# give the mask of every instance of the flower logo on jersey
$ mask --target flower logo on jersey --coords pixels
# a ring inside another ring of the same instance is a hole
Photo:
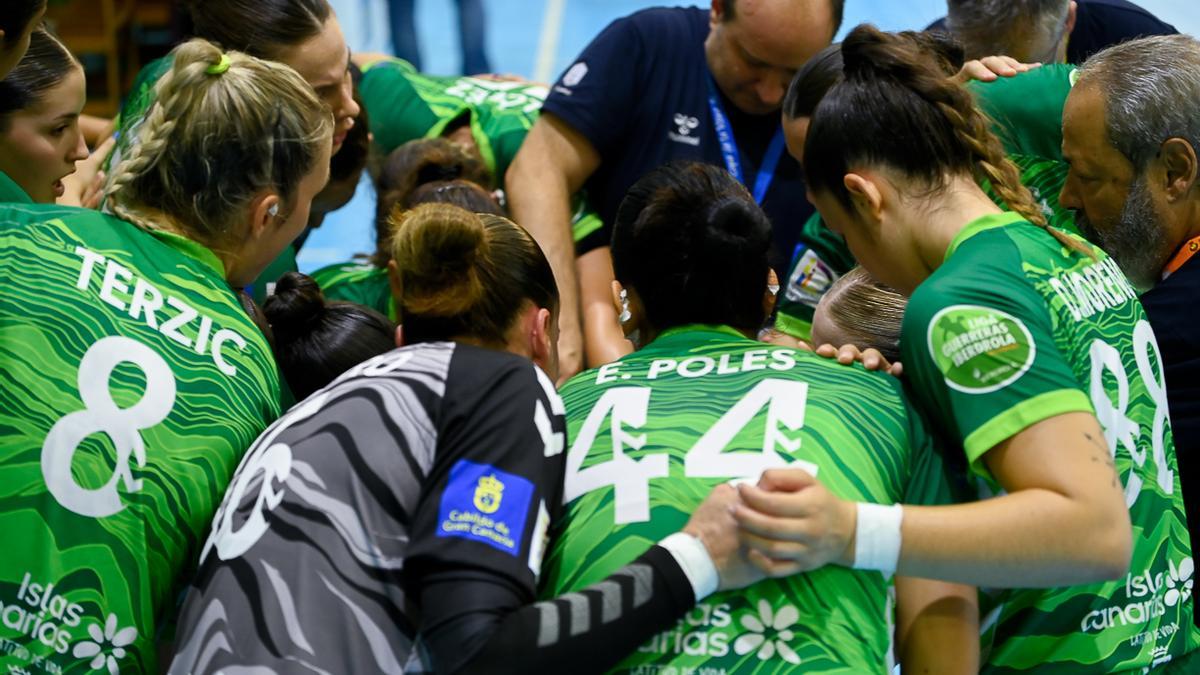
[[[126,656],[125,648],[136,640],[138,633],[137,629],[131,626],[117,630],[118,620],[116,614],[109,614],[103,632],[97,624],[91,624],[87,629],[92,640],[84,640],[75,645],[71,655],[77,658],[94,657],[88,666],[94,670],[106,667],[111,675],[119,675],[118,661]],[[106,645],[112,649],[106,650]]]
[[[482,512],[488,514],[495,513],[500,507],[505,485],[494,475],[480,477],[475,489],[473,500],[474,505]]]
[[[758,659],[765,661],[777,656],[792,665],[801,665],[801,659],[788,644],[794,637],[794,633],[789,628],[799,620],[799,611],[793,606],[787,604],[776,613],[764,598],[758,602],[758,616],[749,613],[742,616],[741,624],[750,633],[745,633],[738,637],[734,644],[734,652],[739,655],[744,655],[756,650]]]
[[[1168,589],[1164,599],[1166,605],[1172,607],[1187,601],[1192,595],[1194,583],[1194,560],[1188,556],[1177,567],[1169,560],[1169,574],[1166,580],[1166,584]]]

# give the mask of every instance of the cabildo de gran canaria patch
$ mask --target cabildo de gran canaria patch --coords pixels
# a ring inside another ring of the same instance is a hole
[[[531,481],[489,465],[460,459],[452,468],[439,508],[437,537],[458,537],[475,540],[514,556],[519,555],[524,530],[534,494],[534,487]]]

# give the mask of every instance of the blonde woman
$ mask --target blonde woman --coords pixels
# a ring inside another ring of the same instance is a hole
[[[269,347],[230,289],[253,279],[305,225],[312,198],[327,180],[333,121],[310,88],[293,70],[194,40],[179,47],[134,148],[113,173],[108,199],[116,218],[91,211],[44,205],[9,205],[0,210],[0,410],[0,472],[0,526],[18,543],[0,556],[0,599],[7,666],[30,670],[158,673],[157,628],[173,619],[182,582],[189,575],[217,504],[244,450],[279,413],[280,384]]]

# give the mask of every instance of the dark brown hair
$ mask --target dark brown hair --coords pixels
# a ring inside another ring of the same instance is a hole
[[[326,0],[186,0],[188,11],[194,26],[195,36],[217,43],[225,49],[241,51],[253,56],[275,60],[287,48],[296,46],[320,34],[333,11]]]
[[[485,187],[491,185],[492,178],[484,165],[455,143],[441,137],[414,140],[401,145],[389,154],[383,163],[376,181],[377,202],[376,215],[376,252],[372,257],[372,263],[383,268],[391,258],[390,247],[391,226],[398,209],[409,208],[412,204],[410,197],[415,190],[425,184],[459,180],[468,181]]]
[[[788,119],[811,117],[817,106],[832,87],[841,79],[843,68],[840,43],[834,43],[821,50],[808,61],[797,73],[790,84],[782,105],[783,111]]]
[[[0,131],[7,130],[12,113],[31,108],[42,101],[48,91],[63,82],[74,69],[79,67],[78,63],[64,45],[47,31],[39,29],[32,32],[28,50],[24,56],[0,83]]]
[[[643,304],[647,322],[658,331],[693,323],[728,325],[740,330],[757,331],[766,319],[762,301],[768,277],[768,251],[771,240],[771,222],[742,185],[723,169],[704,163],[675,162],[649,172],[630,188],[619,208],[614,225],[612,251],[615,277],[624,285],[636,291]]]
[[[5,33],[2,43],[7,47],[8,43],[21,36],[35,16],[46,5],[46,0],[4,0],[0,5],[0,29]]]
[[[396,303],[402,317],[406,341],[411,343],[470,337],[486,344],[502,344],[510,327],[526,303],[557,311],[558,293],[550,266],[538,245],[525,230],[503,217],[473,213],[449,204],[423,204],[399,215],[392,239],[392,254],[400,279],[401,294]]]
[[[279,279],[271,296],[266,299],[263,309],[273,333],[276,359],[290,389],[297,400],[301,400],[327,385],[348,369],[366,360],[395,348],[395,326],[379,312],[350,302],[325,301],[319,286],[313,279],[296,272],[289,272]]]
[[[943,188],[946,174],[972,175],[978,183],[986,179],[1010,209],[1049,232],[1064,246],[1092,256],[1089,246],[1047,225],[1046,219],[1027,188],[1022,185],[1018,168],[1006,157],[1002,145],[990,130],[991,122],[976,106],[970,92],[947,78],[945,73],[956,71],[963,61],[961,48],[945,37],[909,32],[891,34],[865,24],[854,28],[842,44],[843,80],[832,87],[814,112],[804,151],[805,176],[810,190],[834,194],[847,208],[851,207],[850,195],[844,186],[844,177],[855,165],[887,166],[922,184],[931,194]]]

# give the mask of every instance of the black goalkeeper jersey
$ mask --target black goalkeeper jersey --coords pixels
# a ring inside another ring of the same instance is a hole
[[[424,567],[476,565],[501,574],[532,603],[548,525],[560,506],[564,427],[562,404],[548,378],[531,362],[510,354],[452,343],[432,343],[399,349],[364,363],[291,410],[259,439],[236,472],[202,553],[199,572],[181,615],[179,649],[171,673],[196,673],[245,668],[258,672],[397,673],[423,670],[414,643],[420,621],[403,580]]]

